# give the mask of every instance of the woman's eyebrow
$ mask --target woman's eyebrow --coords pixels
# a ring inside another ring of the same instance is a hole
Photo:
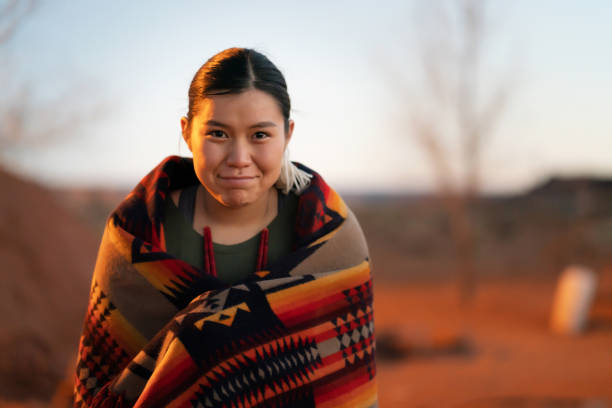
[[[250,126],[250,128],[256,128],[271,127],[275,127],[277,126],[276,123],[269,121],[262,121]]]
[[[271,121],[262,121],[249,126],[249,128],[260,128],[271,127],[275,127],[278,125],[277,124]],[[219,127],[230,128],[230,126],[221,122],[211,119],[207,121],[204,123],[208,126],[215,126]]]
[[[209,126],[214,126],[228,128],[229,126],[220,122],[211,119],[205,122],[205,124]]]

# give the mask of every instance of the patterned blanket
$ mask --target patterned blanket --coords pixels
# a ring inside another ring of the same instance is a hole
[[[80,340],[75,378],[75,407],[369,407],[377,405],[374,351],[374,329],[372,303],[372,285],[367,249],[361,230],[354,216],[341,199],[316,172],[297,164],[313,175],[311,185],[300,195],[295,230],[295,251],[256,272],[245,282],[230,286],[166,252],[162,220],[164,200],[169,191],[198,182],[191,159],[171,155],[153,169],[108,217],[92,279],[89,303]]]

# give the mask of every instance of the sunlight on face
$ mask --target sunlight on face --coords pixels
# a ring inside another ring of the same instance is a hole
[[[205,98],[202,102],[198,114],[192,119],[191,132],[187,132],[187,121],[182,119],[183,135],[193,155],[195,173],[202,184],[219,203],[229,207],[239,207],[254,203],[263,198],[278,180],[284,151],[293,131],[293,122],[290,122],[289,130],[285,133],[284,120],[276,99],[264,92],[254,88],[238,94],[216,95]]]

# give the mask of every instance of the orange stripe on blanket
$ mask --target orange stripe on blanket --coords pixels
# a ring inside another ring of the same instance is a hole
[[[377,383],[375,377],[371,380],[362,377],[361,380],[367,382],[359,382],[355,381],[355,383],[360,385],[355,386],[355,384],[347,384],[347,387],[351,387],[347,392],[338,395],[333,398],[321,403],[317,402],[316,403],[317,408],[366,408],[371,407],[377,402]]]
[[[138,272],[150,282],[153,287],[165,294],[172,297],[174,294],[171,289],[182,290],[176,283],[183,285],[185,281],[192,281],[194,277],[185,272],[189,265],[176,259],[161,260],[146,262],[139,262],[132,265]],[[134,237],[122,229],[116,226],[109,220],[107,223],[110,241],[127,262],[132,262],[132,244]],[[141,253],[148,253],[156,251],[148,251],[143,247],[140,248]],[[181,267],[181,263],[185,265],[185,268]]]
[[[361,263],[353,267],[338,271],[294,287],[275,292],[267,295],[268,301],[273,311],[278,315],[282,314],[290,309],[303,307],[313,302],[317,302],[326,297],[336,295],[336,294],[362,284],[368,282],[370,278],[370,272],[368,260]]]
[[[347,207],[340,195],[333,191],[332,194],[327,195],[326,200],[326,206],[331,209],[337,212],[342,218],[346,218],[347,214]]]
[[[298,325],[303,322],[316,320],[319,316],[324,316],[336,310],[342,309],[347,306],[346,298],[341,293],[321,299],[314,300],[310,303],[301,306],[294,309],[289,309],[285,312],[278,311],[277,314],[278,318],[288,327],[292,327]]]
[[[316,321],[322,316],[327,316],[333,314],[333,312],[346,308],[347,302],[344,295],[334,295],[303,306],[294,310],[289,309],[284,313],[278,313],[279,319],[289,328],[299,325],[301,323],[311,321]],[[358,319],[355,319],[350,330],[352,330],[356,327],[359,326]],[[343,326],[340,334],[342,334],[349,329]],[[322,341],[326,339],[324,338],[317,337],[317,341]],[[361,316],[367,319],[365,315]],[[346,321],[345,324],[350,322]],[[326,338],[332,337],[331,335]],[[371,320],[371,316],[368,320]]]
[[[345,368],[346,366],[346,361],[342,356],[340,351],[323,359],[321,364],[324,364],[315,371],[315,379],[323,378],[325,376],[331,375]],[[373,351],[370,340],[370,345],[364,349],[365,351],[372,355]],[[364,351],[360,351],[361,357],[363,357]]]
[[[182,343],[178,338],[174,338],[164,353],[156,363],[156,367],[141,394],[134,407],[139,407],[150,406],[164,400],[168,400],[168,393],[173,390],[173,385],[185,383],[195,376],[198,370],[197,366],[194,362]]]
[[[135,355],[148,341],[116,308],[110,306],[110,301],[108,297],[102,293],[103,292],[93,279],[92,290],[90,296],[90,303],[88,306],[88,315],[92,314],[92,318],[87,324],[101,325],[102,328],[90,327],[91,332],[101,331],[103,336],[105,330],[109,332],[111,336],[123,350],[131,356]],[[96,299],[96,304],[91,303],[92,299]],[[108,314],[104,315],[104,311],[108,311]]]
[[[136,354],[147,344],[147,339],[133,326],[126,319],[117,309],[113,309],[107,319],[107,324],[108,322],[107,330],[122,348],[131,356]]]
[[[317,407],[368,407],[375,402],[377,390],[375,372],[375,368],[372,362],[371,363],[341,377],[327,382],[323,384],[319,384],[316,388],[315,400]]]
[[[106,225],[105,235],[108,231],[108,237],[110,241],[123,257],[129,262],[131,261],[131,247],[134,236],[121,228],[117,227],[114,223],[113,218],[108,218]]]

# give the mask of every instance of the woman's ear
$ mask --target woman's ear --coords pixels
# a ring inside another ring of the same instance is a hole
[[[185,141],[190,151],[192,151],[190,134],[189,129],[189,122],[187,118],[183,116],[180,120],[181,130],[183,138]]]
[[[295,124],[293,120],[289,120],[288,123],[288,127],[285,136],[285,148],[286,148],[291,139]]]

